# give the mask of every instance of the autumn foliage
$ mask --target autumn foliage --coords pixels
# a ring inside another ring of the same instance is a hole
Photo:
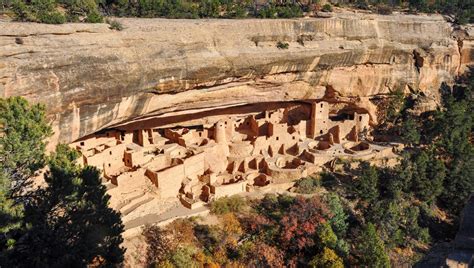
[[[152,226],[146,227],[143,232],[148,245],[147,254],[147,264],[162,267],[284,267],[307,266],[311,263],[335,263],[339,265],[343,264],[342,257],[338,256],[337,241],[344,239],[335,235],[330,224],[334,215],[329,208],[328,198],[317,196],[309,198],[284,195],[267,195],[263,199],[250,202],[244,201],[251,207],[247,210],[238,212],[216,213],[218,218],[218,224],[203,224],[197,219],[178,219],[164,228]]]

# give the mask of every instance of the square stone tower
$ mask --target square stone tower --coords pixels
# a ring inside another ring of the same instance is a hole
[[[327,102],[321,101],[323,102],[318,102],[312,103],[311,116],[311,137],[314,138],[318,137],[327,133],[329,129],[329,123],[328,125],[329,117],[329,105]]]

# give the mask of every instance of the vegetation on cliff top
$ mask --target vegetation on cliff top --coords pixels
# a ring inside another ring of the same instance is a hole
[[[32,0],[3,0],[0,4],[0,11],[10,10],[15,14],[15,18],[20,21],[30,21],[55,24],[67,22],[85,22],[94,23],[103,22],[103,16],[136,17],[146,17],[181,18],[185,19],[198,18],[243,18],[247,17],[268,18],[289,18],[302,17],[304,13],[309,14],[319,11],[330,12],[334,9],[329,3],[322,5],[319,0],[299,1],[270,1],[228,0],[145,0],[138,1],[120,0]],[[354,1],[343,1],[335,5],[364,9],[370,9],[379,14],[391,14],[394,9],[410,12],[442,13],[454,16],[456,22],[462,24],[474,21],[474,6],[470,1],[462,0],[438,1],[418,0],[356,0]]]

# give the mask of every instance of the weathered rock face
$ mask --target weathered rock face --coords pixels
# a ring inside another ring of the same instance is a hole
[[[87,24],[47,25],[23,23],[0,22],[0,97],[21,95],[32,101],[45,103],[55,131],[54,141],[69,142],[104,128],[153,115],[174,114],[260,102],[286,101],[322,98],[330,94],[349,99],[371,112],[372,120],[376,120],[371,97],[399,89],[421,91],[429,98],[435,99],[440,82],[449,82],[473,60],[473,32],[471,28],[457,30],[440,16],[420,16],[398,15],[384,16],[341,13],[332,18],[289,20],[178,20],[152,19],[119,19],[125,28],[122,32],[110,30],[106,24]],[[277,41],[289,43],[289,49],[276,48]]]

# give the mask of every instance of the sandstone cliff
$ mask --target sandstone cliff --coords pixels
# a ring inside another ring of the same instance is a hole
[[[0,22],[0,97],[21,95],[32,101],[45,103],[55,131],[54,141],[69,142],[101,129],[125,122],[153,115],[172,114],[261,102],[315,99],[332,94],[343,98],[349,98],[372,113],[372,120],[377,121],[370,98],[398,89],[416,91],[421,90],[428,99],[436,100],[437,90],[442,81],[449,82],[473,61],[474,31],[469,27],[455,27],[439,16],[390,15],[386,16],[349,13],[338,13],[332,18],[288,20],[176,20],[154,19],[119,19],[125,28],[122,32],[110,30],[107,24],[84,24],[44,25],[29,23]],[[278,49],[275,44],[279,41],[289,43],[289,49]]]

